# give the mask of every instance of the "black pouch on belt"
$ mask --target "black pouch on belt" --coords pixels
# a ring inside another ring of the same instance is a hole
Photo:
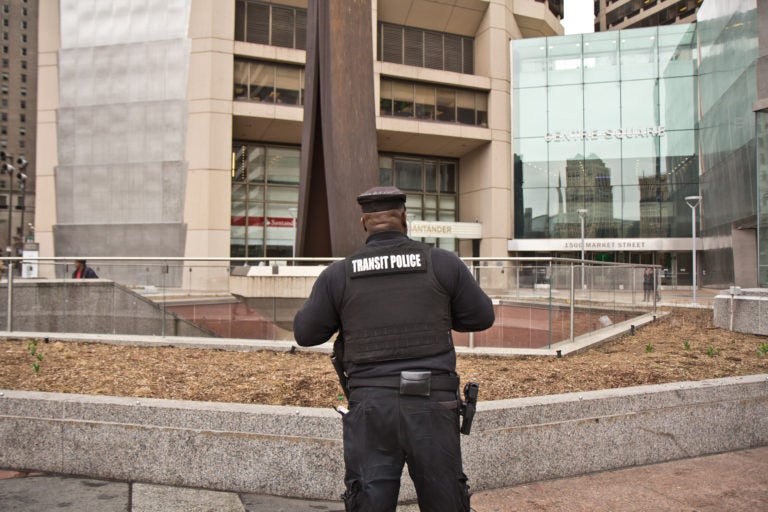
[[[400,375],[400,395],[430,396],[431,378],[431,372],[427,371],[402,371]]]

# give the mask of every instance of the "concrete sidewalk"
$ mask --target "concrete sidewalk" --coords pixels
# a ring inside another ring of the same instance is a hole
[[[542,511],[553,512],[600,511],[630,511],[721,512],[768,511],[768,446],[746,450],[541,482],[475,493],[472,499],[472,507],[477,512]],[[261,495],[232,493],[134,483],[116,482],[46,474],[30,474],[0,470],[0,511],[13,512],[179,512],[343,512],[344,508],[341,502],[295,500]],[[417,505],[398,506],[398,512],[418,512]]]

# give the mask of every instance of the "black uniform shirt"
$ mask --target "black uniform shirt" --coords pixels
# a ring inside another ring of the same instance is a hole
[[[495,318],[491,300],[481,289],[467,267],[454,253],[441,249],[432,249],[432,263],[435,276],[451,298],[452,329],[463,332],[483,330],[492,326]],[[294,337],[300,346],[314,346],[326,342],[341,328],[339,312],[346,284],[345,261],[336,261],[321,273],[312,289],[310,296],[294,318]],[[437,373],[454,372],[456,365],[455,350],[440,355],[424,358],[351,365],[346,370],[349,376],[366,377],[396,375],[403,370],[427,370]],[[366,245],[380,246],[396,243],[406,236],[396,231],[377,232],[367,238]]]

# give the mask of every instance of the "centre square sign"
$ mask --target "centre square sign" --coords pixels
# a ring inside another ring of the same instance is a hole
[[[482,224],[478,223],[414,220],[408,222],[408,233],[411,238],[443,238],[466,239],[478,239],[482,238]]]

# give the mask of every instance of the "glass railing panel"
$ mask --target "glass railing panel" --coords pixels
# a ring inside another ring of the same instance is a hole
[[[293,341],[292,319],[306,299],[318,274],[331,261],[306,261],[291,258],[257,261],[218,259],[185,260],[181,259],[152,260],[141,258],[93,258],[88,262],[101,279],[73,279],[74,261],[63,258],[36,259],[35,278],[17,264],[10,287],[11,323],[8,319],[9,290],[7,272],[0,281],[0,330],[23,332],[203,337]],[[628,265],[612,265],[570,260],[519,258],[467,258],[470,272],[494,301],[496,320],[492,328],[478,333],[453,333],[456,346],[542,349],[632,318],[655,309],[655,301],[644,301],[643,278],[645,267]],[[675,291],[662,286],[662,297]]]

